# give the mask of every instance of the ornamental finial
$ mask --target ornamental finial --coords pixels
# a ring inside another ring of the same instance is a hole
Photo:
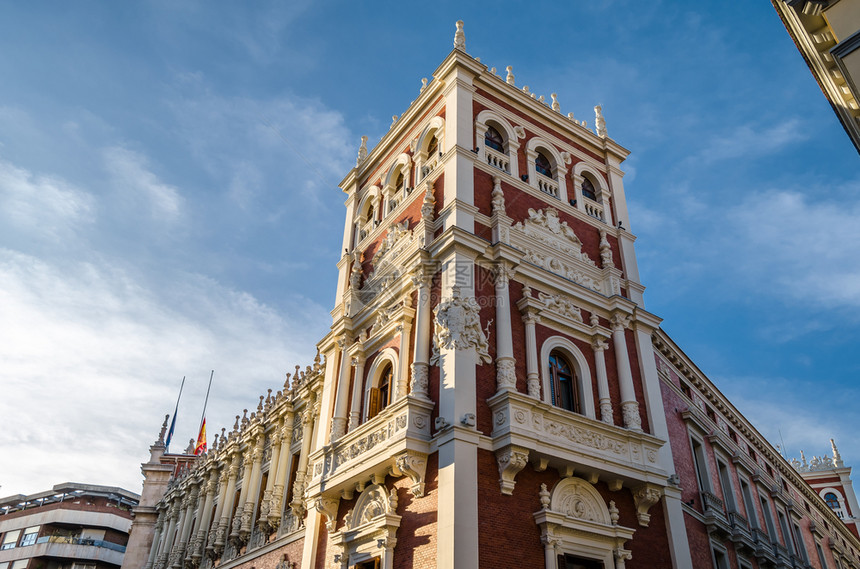
[[[831,438],[830,441],[833,454],[833,463],[835,467],[842,467],[844,464],[841,457],[833,438]]]
[[[165,445],[165,435],[167,430],[168,422],[170,416],[171,415],[167,414],[162,425],[158,438],[155,445]]]
[[[605,122],[604,118],[602,114],[602,107],[598,105],[594,107],[595,115],[595,134],[604,139],[607,135]]]
[[[514,85],[515,81],[515,79],[514,75],[512,71],[513,67],[511,66],[507,66],[506,69],[507,74],[506,75],[506,83],[512,85]]]
[[[454,41],[454,48],[465,52],[466,48],[465,41],[465,35],[463,31],[463,26],[464,22],[461,20],[456,21],[456,29]]]
[[[363,161],[367,158],[367,144],[368,136],[361,136],[361,143],[359,148],[356,162],[356,166],[360,166]]]

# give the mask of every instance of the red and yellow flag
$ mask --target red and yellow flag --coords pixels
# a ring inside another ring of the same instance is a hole
[[[200,455],[206,452],[207,448],[206,435],[206,422],[205,417],[201,424],[200,432],[199,432],[194,452],[195,455]]]

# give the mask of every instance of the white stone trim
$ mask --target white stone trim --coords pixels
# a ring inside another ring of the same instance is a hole
[[[478,150],[477,155],[480,162],[486,162],[486,157],[484,137],[490,122],[494,123],[502,128],[502,134],[506,137],[507,153],[509,161],[509,174],[515,178],[518,178],[518,166],[517,151],[519,147],[518,136],[516,130],[507,119],[494,111],[486,109],[479,113],[475,120],[475,146]]]
[[[580,402],[583,415],[596,420],[590,368],[587,360],[577,346],[570,340],[562,336],[555,335],[546,339],[541,346],[540,359],[541,380],[543,388],[543,401],[551,405],[553,404],[551,394],[549,366],[548,362],[551,352],[557,349],[569,357],[570,363],[575,367],[580,396]]]
[[[829,486],[824,488],[818,489],[818,493],[822,500],[826,503],[825,495],[830,492],[834,493],[837,497],[841,513],[834,510],[834,511],[844,522],[850,519],[846,505],[845,495],[840,489]]]
[[[554,174],[554,180],[558,185],[558,199],[564,203],[568,203],[568,194],[566,186],[566,177],[568,170],[565,165],[571,158],[567,155],[567,161],[551,142],[539,136],[533,136],[528,142],[526,146],[526,153],[529,177],[527,182],[534,188],[539,189],[536,167],[535,163],[537,152],[541,150],[545,151],[553,162]]]

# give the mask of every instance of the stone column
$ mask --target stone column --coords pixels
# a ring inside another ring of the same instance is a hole
[[[271,508],[274,491],[274,486],[278,472],[279,460],[281,449],[281,441],[282,425],[279,421],[271,436],[271,446],[272,452],[269,463],[270,465],[266,487],[261,501],[258,515],[257,524],[263,532],[269,529],[268,515]]]
[[[496,318],[496,374],[498,391],[509,390],[516,391],[515,359],[513,349],[510,308],[509,281],[512,275],[510,269],[503,263],[496,265],[495,284]]]
[[[250,484],[250,475],[253,464],[253,459],[252,448],[246,448],[245,452],[242,458],[242,469],[243,473],[242,486],[239,494],[238,503],[236,504],[235,513],[231,523],[229,536],[234,545],[241,543],[240,528],[241,530],[242,515]]]
[[[605,351],[608,346],[601,336],[595,336],[592,341],[592,345],[596,367],[596,373],[601,421],[608,424],[614,424],[613,413],[610,396],[605,360]]]
[[[198,526],[197,533],[194,544],[194,548],[191,556],[192,562],[195,566],[199,565],[206,543],[207,534],[212,520],[212,509],[217,488],[218,478],[218,472],[213,469],[209,474],[209,478],[205,485],[204,499],[199,501],[200,505],[197,516],[198,522]]]
[[[215,551],[216,555],[220,555],[223,550],[227,540],[230,522],[230,516],[234,505],[235,495],[235,490],[241,457],[238,452],[234,451],[230,453],[231,459],[228,474],[227,484],[222,499],[219,504],[219,510],[221,513],[218,530],[215,543]]]
[[[291,448],[293,428],[294,413],[291,411],[285,415],[281,428],[280,441],[280,450],[278,456],[274,487],[268,514],[267,515],[269,526],[274,530],[278,528],[280,524],[282,515],[282,508],[286,479],[289,474],[291,461]]]
[[[216,550],[216,542],[218,541],[219,527],[227,497],[228,475],[230,468],[230,460],[228,455],[226,464],[219,477],[218,496],[218,501],[214,515],[209,530],[206,547],[206,552],[207,556],[214,561],[221,552]]]
[[[251,453],[252,465],[250,475],[248,475],[246,470],[245,480],[243,483],[243,493],[247,490],[242,506],[241,523],[239,530],[240,539],[246,543],[252,529],[253,514],[258,500],[262,474],[261,470],[265,437],[261,432],[255,439],[254,447]]]
[[[295,517],[299,520],[303,517],[306,510],[303,498],[305,487],[305,480],[307,476],[307,471],[313,433],[314,423],[314,398],[312,397],[307,403],[302,419],[302,446],[300,454],[296,477],[293,488],[293,499],[290,505]]]
[[[526,347],[527,379],[528,395],[537,399],[541,397],[540,390],[539,367],[537,350],[536,329],[535,325],[540,321],[539,315],[527,311],[523,316],[523,320],[525,325]]]
[[[166,516],[164,510],[158,515],[154,530],[153,540],[150,549],[147,561],[143,569],[152,569],[155,563],[162,536],[165,518]]]
[[[418,287],[417,302],[416,327],[416,336],[414,344],[413,361],[411,368],[411,395],[423,399],[428,399],[429,346],[431,339],[431,323],[432,319],[431,302],[431,292],[430,285],[432,276],[427,269],[422,267],[413,276],[413,283]]]
[[[555,569],[558,565],[557,558],[558,554],[556,549],[559,545],[558,540],[550,536],[546,536],[542,539],[545,549],[545,565],[546,569]]]
[[[348,355],[346,349],[346,338],[345,336],[338,340],[338,344],[341,354],[340,368],[335,399],[335,411],[331,426],[331,440],[333,442],[342,437],[346,432],[347,427],[349,372],[350,369]]]
[[[355,368],[354,374],[351,404],[349,422],[349,430],[351,431],[360,425],[362,389],[364,376],[365,356],[361,353],[351,359],[352,366]]]
[[[180,536],[179,543],[174,546],[174,557],[172,567],[177,569],[182,566],[192,529],[194,510],[197,505],[197,501],[199,490],[199,485],[194,485],[187,496],[183,503],[184,509],[180,526]]]
[[[629,315],[617,314],[612,317],[612,337],[619,379],[622,411],[625,428],[636,431],[641,431],[641,421],[638,403],[636,399],[625,334],[625,329],[629,323]]]
[[[404,317],[404,320],[399,323],[398,330],[400,333],[400,346],[398,356],[399,366],[394,400],[399,400],[406,396],[408,392],[409,372],[408,360],[411,322]]]

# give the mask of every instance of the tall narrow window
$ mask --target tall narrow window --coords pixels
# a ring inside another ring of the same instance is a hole
[[[403,190],[404,184],[404,175],[402,171],[398,174],[395,185],[395,192],[400,192]]]
[[[792,527],[794,532],[794,539],[796,550],[799,552],[802,559],[805,564],[809,565],[809,558],[800,528],[796,523],[792,523]]]
[[[391,363],[386,363],[380,376],[377,387],[373,387],[369,390],[368,409],[368,419],[371,419],[387,407],[390,401],[390,394],[393,372],[393,367]]]
[[[790,532],[787,520],[784,513],[780,510],[777,510],[777,516],[779,525],[784,539],[785,545],[792,553],[797,554],[797,550],[795,546],[794,541]]]
[[[820,545],[820,543],[816,542],[816,548],[820,564],[822,568],[823,569],[828,569],[828,566],[822,549]]]
[[[752,528],[759,528],[759,523],[755,508],[750,487],[747,482],[742,479],[740,481],[744,504],[746,511],[746,516]]]
[[[718,459],[717,461],[719,476],[723,494],[723,499],[726,505],[727,511],[732,512],[736,512],[737,508],[735,503],[735,499],[729,471],[726,463]]]
[[[557,351],[553,351],[550,355],[549,360],[549,369],[551,382],[552,396],[554,405],[561,407],[568,410],[580,413],[580,407],[575,375],[568,361]]]
[[[428,159],[432,158],[438,151],[438,142],[437,137],[433,136],[430,141],[428,146],[427,155]]]
[[[695,439],[691,439],[693,460],[697,478],[697,481],[700,491],[705,492],[710,492],[711,490],[710,477],[707,465],[707,461],[702,443]]]
[[[597,202],[597,198],[594,186],[592,182],[588,177],[584,177],[582,184],[581,189],[583,196]]]
[[[489,126],[485,134],[485,145],[499,152],[504,152],[504,140],[499,132],[493,126]]]
[[[842,514],[838,498],[836,494],[832,492],[829,492],[824,495],[824,498],[828,506],[841,518]]]
[[[778,542],[778,537],[774,525],[774,523],[768,500],[763,496],[759,495],[761,506],[762,508],[768,534],[773,542]]]
[[[552,167],[549,161],[546,156],[542,153],[538,151],[535,161],[535,167],[538,173],[551,178],[553,178]]]

